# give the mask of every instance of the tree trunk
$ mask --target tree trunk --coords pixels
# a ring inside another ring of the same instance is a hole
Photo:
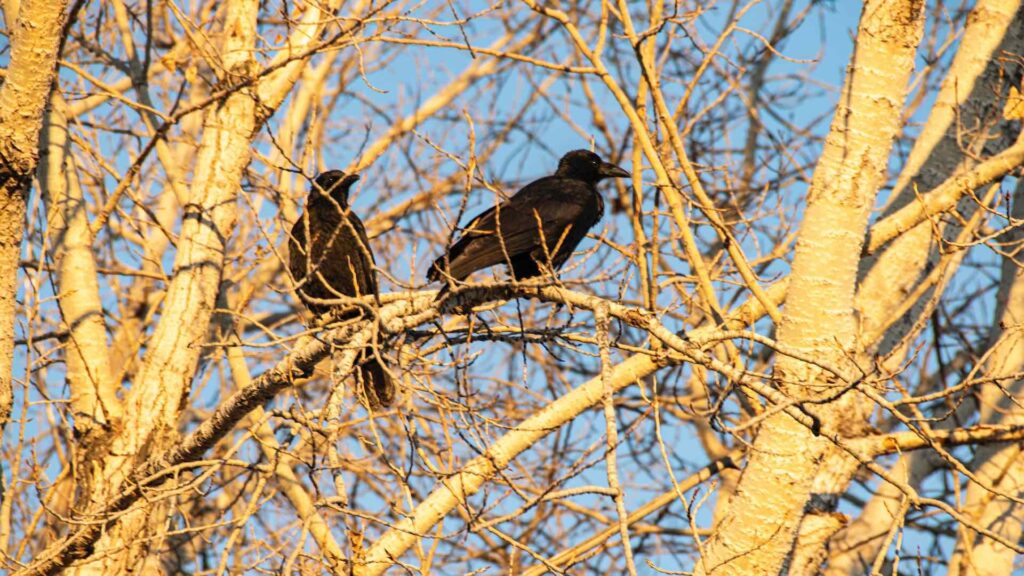
[[[94,507],[112,499],[134,467],[176,442],[179,410],[187,398],[220,287],[226,244],[231,235],[236,213],[236,200],[244,169],[250,161],[250,141],[256,124],[256,102],[249,87],[235,90],[206,114],[195,174],[185,210],[172,279],[168,287],[161,319],[148,345],[148,351],[125,401],[124,423],[115,433],[104,456],[94,467],[90,500]],[[133,571],[154,572],[154,564],[146,562],[150,549],[160,546],[156,538],[139,538],[140,534],[159,535],[167,518],[167,500],[158,501],[123,516],[96,544],[90,561],[76,567],[74,574],[119,574]],[[234,0],[228,5],[223,55],[224,85],[231,85],[251,78],[258,3],[254,0]]]
[[[59,0],[25,0],[15,13],[4,14],[8,23],[15,22],[10,40],[10,60],[0,92],[0,208],[0,433],[10,419],[13,403],[13,378],[12,371],[17,283],[27,195],[38,159],[39,134],[54,75],[66,12],[67,2]]]
[[[873,0],[865,3],[859,27],[858,40],[834,119],[812,182],[806,214],[798,237],[783,320],[778,331],[779,344],[838,368],[847,381],[855,375],[845,364],[844,354],[853,347],[855,336],[853,299],[867,220],[879,188],[884,183],[890,147],[901,126],[901,113],[924,23],[923,2],[910,0]],[[826,442],[787,414],[777,413],[763,422],[752,447],[751,457],[724,516],[698,565],[698,574],[777,574],[790,558],[796,534]],[[819,400],[846,384],[820,368],[781,355],[773,372],[779,387],[795,400]],[[852,419],[842,409],[852,403],[843,399],[817,409],[826,436],[845,432],[839,425]]]
[[[891,213],[950,178],[976,164],[984,146],[998,143],[996,128],[1001,120],[1000,103],[1008,88],[1007,78],[1019,77],[1019,61],[996,58],[1001,52],[1018,53],[1024,46],[1024,23],[1020,0],[981,0],[969,16],[962,41],[923,130],[916,140],[893,192],[896,199],[885,212]],[[862,333],[871,334],[885,328],[929,265],[935,261],[937,250],[931,223],[922,223],[894,241],[879,257],[865,260],[871,266],[858,290],[856,306],[860,314]],[[858,574],[875,558],[900,506],[901,491],[883,482],[860,516],[838,533],[827,568],[829,574]],[[903,455],[891,472],[914,487],[934,469],[925,452]],[[883,353],[891,352],[920,316],[921,304],[916,304],[915,310],[898,320],[882,342],[863,342],[866,354],[880,348]],[[854,466],[845,477],[835,478],[827,492],[837,497],[821,507],[826,514],[834,510],[838,495],[845,491],[854,471]],[[905,358],[902,350],[892,355],[889,365],[899,365]],[[955,425],[956,419],[950,418],[936,426]],[[846,455],[834,453],[829,458],[844,459]]]

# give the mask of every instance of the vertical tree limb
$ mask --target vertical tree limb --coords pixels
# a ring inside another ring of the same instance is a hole
[[[1002,66],[995,57],[1000,49],[1018,53],[1024,45],[1024,21],[1020,0],[980,0],[968,16],[963,38],[922,132],[917,138],[893,190],[895,200],[886,212],[895,214],[955,175],[970,169],[975,165],[982,146],[991,139],[991,131],[998,121],[1000,92],[994,89],[1005,73],[1004,67],[1017,65],[1012,60]],[[928,223],[922,223],[906,232],[889,245],[877,258],[867,258],[863,264],[872,265],[857,291],[856,307],[860,314],[862,332],[869,333],[890,320],[905,296],[919,281],[926,266],[933,262],[933,227]],[[884,540],[866,537],[893,524],[901,495],[893,486],[882,482],[877,493],[863,509],[861,515],[837,534],[827,569],[829,574],[852,574],[862,570],[877,554]],[[932,468],[925,453],[903,455],[892,471],[914,487]],[[864,354],[899,341],[918,317],[917,312],[888,330],[887,343],[863,341]],[[856,467],[835,478],[829,492],[836,494],[844,491]],[[902,362],[903,353],[897,354],[893,364]]]
[[[54,77],[67,5],[66,0],[27,0],[15,11],[17,16],[11,37],[10,61],[0,93],[0,432],[9,420],[13,406],[12,367],[14,340],[17,277],[26,206],[26,198],[38,158],[39,133]],[[10,9],[14,3],[7,3],[6,8]],[[9,24],[11,14],[6,14]]]
[[[108,429],[119,424],[123,408],[116,394],[119,387],[111,371],[96,264],[93,249],[93,237],[89,225],[86,202],[77,175],[73,156],[69,154],[67,106],[62,96],[54,91],[42,134],[43,153],[39,167],[40,191],[47,203],[48,222],[54,253],[58,301],[68,332],[65,350],[65,359],[75,428],[82,443],[93,440],[93,427],[98,426]]]
[[[256,103],[250,88],[229,93],[222,104],[207,111],[194,177],[184,215],[173,274],[158,323],[135,381],[125,398],[125,416],[123,424],[110,441],[110,449],[96,470],[91,497],[94,505],[110,499],[122,486],[132,469],[154,451],[160,451],[174,441],[179,411],[188,394],[220,288],[226,246],[236,217],[236,201],[243,171],[250,159],[250,141],[256,125]],[[75,568],[75,574],[112,574],[134,569],[145,558],[148,543],[139,543],[135,536],[148,522],[148,512],[136,511],[125,516],[95,544],[94,560]],[[256,25],[259,3],[255,0],[234,0],[228,4],[222,56],[229,83],[248,80],[254,72],[253,52],[256,44]],[[158,522],[162,511],[151,511]]]
[[[860,253],[870,208],[885,178],[889,152],[901,125],[901,113],[924,24],[924,3],[919,0],[871,0],[864,4],[855,47],[838,107],[809,191],[809,203],[797,242],[786,307],[778,338],[780,344],[830,364],[843,365],[844,352],[854,344],[853,299]],[[750,458],[723,519],[707,544],[707,557],[698,566],[697,574],[774,574],[782,570],[790,554],[805,505],[809,498],[812,478],[826,444],[787,414],[778,413],[768,418],[759,429]],[[787,356],[779,357],[774,374],[780,386],[791,398],[808,400],[827,396],[838,382],[816,368]],[[818,413],[827,433],[837,433],[840,421],[848,416],[835,404],[823,406]]]

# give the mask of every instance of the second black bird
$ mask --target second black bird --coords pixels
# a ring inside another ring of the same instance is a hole
[[[310,189],[304,215],[292,228],[289,246],[289,269],[297,284],[297,292],[304,305],[320,321],[336,307],[323,301],[345,297],[378,296],[378,286],[373,257],[363,223],[351,210],[348,204],[348,190],[359,178],[357,174],[347,175],[343,171],[332,170],[319,175]],[[394,399],[394,383],[375,353],[373,347],[369,346],[362,350],[357,358],[359,380],[371,406],[388,406]],[[355,311],[334,319],[358,318],[359,312]]]
[[[604,202],[596,187],[602,179],[628,177],[629,173],[616,165],[602,160],[597,154],[584,150],[574,150],[563,156],[555,173],[530,183],[506,201],[477,215],[465,229],[464,233],[446,254],[436,260],[426,274],[429,282],[450,279],[460,282],[476,271],[499,264],[506,264],[515,279],[520,280],[540,275],[543,269],[556,270],[562,266],[588,232],[603,216]],[[437,297],[444,297],[446,286]]]

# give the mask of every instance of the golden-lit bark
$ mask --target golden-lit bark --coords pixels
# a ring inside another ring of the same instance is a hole
[[[1019,51],[1024,40],[1020,33],[1019,0],[982,0],[968,18],[963,38],[922,131],[916,140],[892,192],[885,215],[914,202],[918,197],[975,166],[984,146],[998,143],[996,128],[1001,120],[997,103],[1005,96],[1007,67],[1012,69],[1017,65],[993,57],[1003,51]],[[937,228],[951,238],[960,227],[926,222],[915,227],[898,238],[876,258],[866,258],[860,266],[868,271],[858,286],[855,307],[859,318],[860,365],[870,364],[872,351],[889,352],[917,322],[928,296],[919,296],[909,313],[899,312],[916,287],[921,286],[923,272],[939,263],[939,253],[933,233]],[[826,546],[833,535],[843,529],[842,535],[833,545],[836,553],[828,561],[828,570],[842,570],[840,566],[862,554],[872,559],[871,543],[880,544],[882,539],[870,540],[852,548],[842,539],[858,531],[857,522],[835,512],[840,497],[861,464],[842,451],[833,449],[827,454],[815,479],[815,499],[804,522],[798,547],[814,557],[803,562],[804,568],[793,573],[816,574],[827,554]],[[896,487],[885,485],[879,489],[888,493],[889,504],[885,509],[897,514],[903,494]],[[870,400],[858,399],[860,413],[870,409]],[[898,366],[903,357],[896,355],[889,358],[889,366]],[[879,333],[885,334],[885,343],[874,340]],[[919,460],[920,454],[907,456]]]
[[[608,387],[615,391],[634,384],[659,368],[658,361],[647,355],[636,355],[616,365],[613,370],[574,389],[514,428],[489,447],[486,453],[468,463],[417,506],[410,517],[384,534],[367,553],[361,564],[354,566],[356,574],[367,576],[383,574],[401,554],[415,544],[418,534],[427,533],[449,513],[465,504],[465,498],[476,492],[490,479],[510,463],[513,458],[559,427],[600,402]],[[755,321],[767,313],[758,301],[752,301],[739,308],[726,321],[727,325],[739,328]],[[577,298],[569,301],[581,306],[588,304],[591,309],[600,301],[596,299]],[[690,340],[698,341],[713,330],[705,329],[690,333]],[[769,291],[774,306],[781,302],[782,290]],[[698,349],[686,345],[683,350],[694,354]]]
[[[861,248],[869,212],[885,176],[889,151],[900,128],[901,114],[924,21],[923,2],[908,0],[883,0],[864,3],[856,44],[838,106],[812,181],[808,204],[797,241],[783,319],[777,341],[823,362],[841,366],[855,339],[853,300]],[[726,512],[709,542],[697,573],[724,574],[778,573],[788,559],[819,460],[827,447],[824,439],[784,413],[767,418],[753,443],[751,456]],[[776,363],[773,377],[791,397],[804,400],[824,400],[848,384],[819,368],[783,355]],[[841,399],[818,410],[826,436],[845,432],[842,425],[850,419]],[[849,382],[858,377],[850,366],[840,375]]]
[[[916,203],[921,194],[930,194],[933,189],[975,167],[984,146],[1001,142],[993,130],[1002,119],[1000,101],[1004,97],[1007,72],[1019,67],[1020,63],[998,57],[1004,52],[1015,53],[1024,48],[1024,18],[1019,0],[982,0],[972,10],[962,40],[922,132],[917,138],[893,191],[896,200],[890,203],[887,214]],[[872,334],[885,327],[886,342],[866,341],[862,343],[870,350],[882,347],[884,352],[896,345],[915,324],[924,304],[924,297],[915,305],[916,313],[893,319],[902,301],[909,295],[927,266],[933,266],[938,260],[933,224],[926,222],[910,229],[897,239],[876,259],[867,261],[872,267],[858,288],[857,303],[863,333]],[[879,548],[887,544],[883,536],[893,524],[903,494],[897,487],[883,483],[860,515],[841,531],[834,542],[827,568],[829,574],[856,574],[878,555]],[[915,453],[904,456],[893,469],[893,475],[915,485],[934,468],[925,454]],[[847,472],[829,489],[832,494],[842,493],[857,466],[847,463]],[[898,366],[904,355],[897,353],[888,363]],[[943,425],[956,426],[956,419],[949,419]]]
[[[43,130],[41,145],[43,149],[39,170],[40,191],[47,201],[49,229],[57,272],[60,307],[68,331],[66,359],[75,426],[84,443],[96,441],[94,428],[109,429],[119,427],[122,414],[121,402],[116,393],[119,387],[110,366],[107,339],[93,247],[94,239],[89,226],[87,207],[73,157],[69,153],[67,106],[60,94],[53,94]]]
[[[38,159],[39,134],[54,75],[68,2],[59,0],[27,0],[23,3],[10,2],[5,5],[5,19],[8,24],[9,62],[0,92],[0,174],[0,432],[4,429],[11,416],[13,401],[13,385],[12,364],[16,326],[15,310],[19,262],[26,212],[26,199]]]
[[[132,469],[152,453],[163,450],[174,442],[180,408],[187,398],[220,287],[225,251],[236,217],[236,200],[243,172],[250,159],[249,143],[256,124],[256,103],[250,92],[244,89],[231,92],[220,106],[211,109],[204,120],[202,139],[196,161],[196,172],[182,219],[182,228],[173,273],[161,312],[162,318],[150,340],[134,385],[124,398],[124,420],[109,442],[107,453],[94,466],[90,503],[92,508],[112,498],[126,481]],[[149,548],[162,542],[139,539],[139,535],[164,523],[166,503],[127,514],[95,544],[94,559],[75,568],[74,574],[109,574],[140,570],[148,573],[157,569],[149,561]],[[258,3],[252,0],[236,0],[228,4],[222,58],[225,85],[251,80]]]

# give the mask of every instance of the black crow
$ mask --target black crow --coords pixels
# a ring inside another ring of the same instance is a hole
[[[292,228],[289,246],[289,269],[296,283],[299,298],[320,323],[336,307],[317,301],[369,295],[378,296],[378,286],[373,257],[363,223],[348,207],[348,191],[359,178],[358,174],[346,175],[343,171],[332,170],[317,176],[310,190],[304,215]],[[394,382],[369,345],[357,357],[359,381],[372,406],[388,406],[394,399]],[[356,311],[336,317],[336,319],[358,318],[360,312]]]
[[[574,150],[563,156],[555,173],[530,183],[507,200],[475,217],[464,230],[463,234],[447,253],[435,261],[428,271],[427,278],[429,282],[450,279],[461,281],[477,270],[504,263],[514,278],[520,280],[540,275],[543,269],[556,270],[561,267],[587,233],[603,217],[604,201],[596,186],[602,179],[628,177],[629,173],[616,165],[603,161],[597,154],[584,150]],[[447,286],[438,294],[438,299],[444,298]]]

